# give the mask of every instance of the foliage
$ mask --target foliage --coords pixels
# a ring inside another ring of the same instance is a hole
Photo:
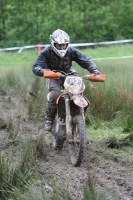
[[[103,121],[111,121],[109,126],[120,126],[124,127],[124,131],[132,132],[132,115],[131,111],[133,106],[133,93],[132,89],[133,85],[131,74],[133,73],[132,62],[132,58],[128,59],[121,59],[97,60],[96,63],[98,67],[101,72],[106,74],[106,81],[103,83],[93,83],[86,81],[85,96],[89,99],[90,103],[89,112],[86,113],[86,121],[96,129],[100,127]],[[29,113],[29,116],[40,114],[45,111],[45,104],[47,91],[45,85],[45,81],[43,78],[37,77],[32,73],[31,67],[34,61],[37,56],[33,50],[31,51],[25,51],[20,54],[16,53],[1,53],[1,59],[2,65],[0,68],[1,73],[3,76],[0,81],[0,85],[3,91],[7,91],[7,89],[12,88],[18,92],[27,104]],[[107,58],[111,53],[111,52],[115,52],[115,54],[119,47],[120,51],[116,54],[120,54],[130,53],[132,45],[127,44],[127,45],[114,46],[106,47],[99,47],[95,49],[87,49],[83,50],[87,55],[91,55],[95,54],[95,57],[101,54],[103,57],[103,52],[107,52],[106,53]],[[85,74],[89,72],[87,72],[81,68],[75,63],[72,64],[80,74]],[[93,120],[96,123],[93,125]],[[11,64],[9,64],[11,60]],[[30,58],[30,60],[27,59]]]
[[[90,101],[91,105],[90,104],[91,114],[94,116],[107,121],[112,120],[114,121],[119,118],[119,122],[120,120],[122,125],[126,122],[127,118],[127,116],[130,116],[133,104],[133,95],[132,90],[133,84],[132,80],[131,75],[133,71],[132,66],[132,60],[113,60],[109,61],[109,59],[107,62],[103,61],[99,62],[99,68],[101,72],[106,74],[106,81],[103,83],[91,83],[86,82],[86,86],[85,95]],[[116,122],[120,125],[118,121]]]
[[[31,85],[31,89],[30,93],[31,97],[29,98],[29,102],[28,109],[29,117],[32,113],[33,116],[33,114],[35,115],[41,113],[42,113],[43,110],[45,110],[46,97],[42,91],[41,93],[41,86],[40,79],[37,77],[35,77],[35,81],[33,81],[33,83]]]
[[[103,137],[105,138],[101,138],[103,139],[99,142],[103,148],[105,146],[107,148],[114,148],[114,149],[118,148],[118,149],[128,146],[133,147],[133,133],[132,133],[127,136],[123,138],[119,138],[118,135],[112,134],[110,134]]]
[[[88,131],[90,133],[92,127],[93,135],[98,138],[98,134],[96,134],[96,128],[100,132],[100,128],[105,128],[107,124],[109,128],[115,124],[116,126],[120,125],[121,127],[126,125],[126,120],[130,119],[130,114],[131,114],[133,98],[132,89],[132,59],[127,60],[117,60],[97,61],[100,71],[106,74],[107,78],[105,83],[94,83],[91,85],[86,82],[86,91],[85,96],[87,96],[91,103],[90,108],[88,113],[90,118],[87,119],[90,126],[90,121],[92,126]],[[40,180],[38,182],[34,179],[34,184],[30,183],[30,179],[34,178],[33,171],[33,165],[32,161],[36,160],[32,156],[36,156],[37,161],[39,159],[46,158],[46,153],[44,149],[44,145],[43,138],[38,137],[34,144],[34,150],[32,145],[28,145],[28,148],[22,157],[20,164],[15,167],[1,154],[0,161],[1,162],[0,169],[0,186],[2,187],[0,192],[1,198],[12,197],[9,199],[19,200],[24,199],[22,200],[32,199],[41,200],[48,199],[48,194],[52,194],[46,192],[46,188],[49,188],[49,190],[55,189],[52,184],[52,187],[45,187],[44,181]],[[34,94],[38,96],[40,101],[37,105],[44,106],[41,102],[43,99],[39,92],[41,90],[42,92],[42,85],[44,84],[44,80],[38,79],[31,75],[32,74],[30,66],[32,65],[32,60],[35,59],[35,52],[31,51],[25,51],[21,55],[14,53],[10,54],[6,53],[2,53],[1,62],[3,62],[3,65],[0,69],[2,77],[0,83],[3,88],[7,93],[7,88],[13,88],[14,93],[19,91],[19,86],[23,90],[30,88],[31,94]],[[108,199],[105,194],[100,192],[96,190],[95,185],[95,176],[92,174],[90,174],[84,191],[84,200],[93,199]],[[119,140],[113,136],[109,138],[105,142],[107,146],[102,146],[103,151],[112,142],[114,148],[123,142],[125,142],[121,145],[131,145],[132,141],[128,141],[132,139],[132,134],[124,141]],[[58,188],[57,189],[51,198],[60,200],[65,199],[71,199],[65,192]],[[9,133],[14,133],[14,128],[11,120],[7,129]],[[30,100],[33,99],[32,103],[34,104],[35,101],[34,97],[28,96],[27,102],[30,106]],[[84,71],[75,64],[75,68],[80,72],[84,74],[87,71]],[[99,141],[96,146],[96,156],[100,152],[98,146]],[[27,57],[31,57],[31,61],[26,61]],[[38,113],[37,109],[33,109],[32,112]],[[91,49],[88,49],[88,54],[90,54],[90,51],[95,52]],[[11,77],[8,71],[9,67],[11,70]],[[94,50],[96,52],[102,48],[98,48]],[[109,130],[102,130],[104,133]],[[9,60],[11,60],[11,65],[9,65]],[[5,73],[5,68],[7,69],[7,73]],[[92,123],[94,118],[95,124]],[[6,81],[8,77],[10,81]],[[17,83],[18,87],[14,87]],[[44,109],[39,108],[39,111]],[[105,120],[110,121],[105,123]],[[10,140],[12,135],[10,134]],[[24,58],[21,60],[22,56]],[[120,130],[118,134],[122,131]],[[106,51],[106,48],[103,50]],[[6,60],[4,57],[5,54]],[[14,137],[11,139],[15,139]],[[89,149],[91,145],[90,143]]]
[[[98,200],[96,199],[101,200],[108,200],[110,199],[108,195],[110,194],[107,194],[104,192],[97,189],[96,188],[96,184],[97,180],[96,173],[94,170],[93,173],[90,173],[88,170],[88,178],[85,185],[84,190],[84,196],[83,200]]]
[[[52,182],[52,186],[45,183],[43,179],[39,176],[33,166],[37,155],[38,158],[40,158],[40,154],[42,159],[44,156],[44,152],[42,152],[42,148],[40,153],[40,147],[41,148],[38,143],[43,142],[41,141],[36,141],[38,142],[34,145],[32,140],[29,144],[27,148],[23,151],[21,159],[18,165],[14,166],[13,165],[5,156],[2,152],[0,155],[0,199],[3,200],[11,199],[14,200],[25,200],[29,199],[40,200],[54,200],[58,199],[59,200],[70,199],[68,193],[57,187],[55,181],[54,183],[54,179]]]
[[[120,39],[127,38],[132,38],[133,30],[132,26],[133,22],[132,16],[133,8],[133,4],[132,0],[128,0],[128,4],[126,0],[113,0],[109,2],[102,0],[83,0],[85,1],[77,0],[74,1],[70,0],[63,0],[59,2],[59,0],[54,0],[50,1],[46,0],[42,0],[38,2],[30,0],[28,2],[25,0],[21,1],[17,0],[0,0],[0,16],[1,20],[0,25],[0,47],[20,46],[41,43],[49,43],[49,35],[55,30],[59,28],[63,29],[68,32],[71,37],[71,42],[87,42],[102,41]],[[118,8],[117,13],[116,8]]]
[[[33,161],[31,152],[29,147],[22,157],[21,161],[18,166],[14,167],[2,153],[0,155],[0,198],[2,199],[6,199],[7,196],[11,196],[14,192],[15,188],[24,189],[30,180],[33,179],[34,171],[32,165]]]
[[[124,128],[123,132],[132,132],[133,130],[133,112],[132,109],[130,113],[127,117],[127,118]]]

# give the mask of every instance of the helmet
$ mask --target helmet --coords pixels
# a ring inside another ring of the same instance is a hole
[[[68,44],[69,46],[70,39],[67,33],[64,31],[60,29],[58,29],[51,34],[53,35],[50,35],[50,37],[52,48],[56,54],[62,58],[63,57],[64,57],[68,49]],[[66,49],[61,50],[57,49],[55,44],[67,44]]]

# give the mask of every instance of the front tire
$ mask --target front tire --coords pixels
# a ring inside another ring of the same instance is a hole
[[[69,152],[70,158],[72,165],[76,166],[74,167],[79,167],[81,164],[84,156],[85,146],[86,134],[86,130],[85,123],[82,116],[78,115],[79,116],[75,116],[73,119],[72,133],[71,140],[69,143]]]

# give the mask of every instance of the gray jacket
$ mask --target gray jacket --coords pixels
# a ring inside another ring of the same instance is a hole
[[[72,63],[72,61],[74,61],[83,68],[88,70],[91,74],[93,70],[97,69],[97,67],[95,63],[89,58],[81,52],[78,50],[72,47],[69,47],[67,51],[67,52],[63,58],[60,58],[52,49],[51,45],[50,45],[46,47],[41,51],[41,52],[33,65],[33,73],[38,76],[43,76],[43,73],[44,69],[56,70],[60,70],[66,72],[66,73],[70,71],[71,71]]]

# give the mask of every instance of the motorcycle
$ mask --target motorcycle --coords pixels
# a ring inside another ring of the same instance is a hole
[[[65,72],[61,71],[53,70],[55,71],[46,71],[44,77],[47,78],[52,79],[56,79],[62,77],[64,78],[64,87],[60,96],[56,99],[57,111],[56,116],[53,124],[52,133],[52,144],[54,149],[59,149],[59,150],[63,148],[65,141],[67,145],[68,143],[69,154],[71,162],[75,167],[79,167],[83,161],[85,148],[86,138],[86,133],[85,114],[90,104],[88,100],[83,94],[83,93],[85,89],[84,79],[94,82],[104,82],[105,80],[105,76],[104,74],[96,75],[92,74],[83,76],[78,76],[73,72],[66,74]]]

